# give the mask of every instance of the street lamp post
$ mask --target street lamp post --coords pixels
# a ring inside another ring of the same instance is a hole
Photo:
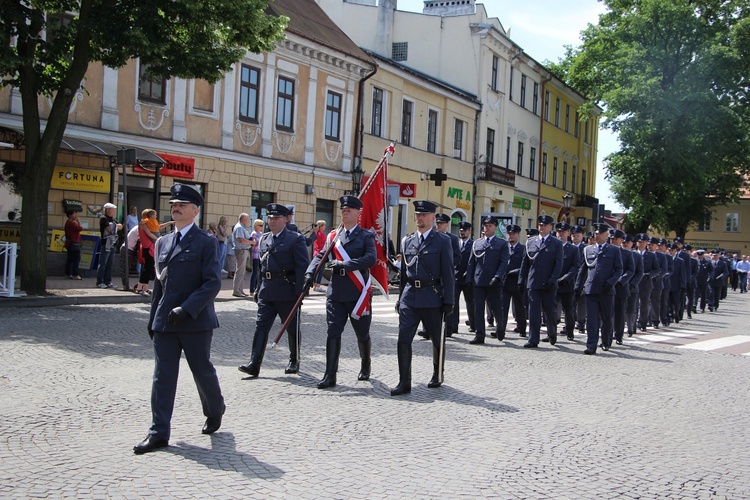
[[[364,173],[359,162],[358,161],[355,167],[351,172],[352,184],[352,193],[354,196],[358,196],[361,188],[361,185]]]
[[[569,216],[570,218],[570,211],[572,204],[573,196],[568,192],[562,197],[563,202],[563,206],[565,210],[565,216],[566,222],[570,223]]]

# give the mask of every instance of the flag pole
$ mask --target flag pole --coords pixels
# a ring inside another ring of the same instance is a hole
[[[306,284],[294,305],[271,344],[271,348],[274,348],[282,338],[284,333],[289,325],[297,310],[302,304],[303,300],[310,288],[310,285]],[[393,142],[386,149],[379,163],[365,185],[359,192],[358,199],[370,188],[376,175],[387,160],[389,154],[393,154],[395,147]],[[326,263],[326,259],[333,249],[341,234],[341,230],[343,227],[343,223],[337,227],[336,236],[323,255],[313,274],[315,277],[322,269]]]

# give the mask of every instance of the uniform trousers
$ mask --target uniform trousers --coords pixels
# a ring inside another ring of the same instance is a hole
[[[576,319],[576,298],[574,292],[560,292],[556,295],[558,296],[561,310],[564,314],[565,322],[565,333],[569,336],[574,334]]]
[[[628,334],[633,334],[636,329],[636,321],[638,314],[639,298],[638,289],[632,290],[632,288],[630,294],[627,300],[626,315],[626,325]]]
[[[261,360],[268,340],[268,334],[277,316],[283,321],[285,321],[297,300],[285,301],[269,301],[260,299],[258,302],[258,310],[256,322],[256,328],[253,340],[253,358]],[[295,315],[290,322],[286,330],[289,340],[290,359],[294,361],[300,361],[300,346],[301,342],[299,329],[300,309],[298,308]]]
[[[581,294],[577,300],[576,309],[576,316],[577,326],[579,330],[583,331],[585,326],[586,320],[587,311],[586,306],[586,298],[584,294]]]
[[[653,285],[651,282],[650,278],[644,277],[638,288],[639,303],[638,324],[641,330],[645,330],[651,317],[651,297],[653,289]]]
[[[183,351],[196,384],[204,415],[209,418],[221,415],[224,409],[224,402],[215,368],[210,360],[210,352],[213,330],[198,332],[186,332],[182,333],[172,332],[154,332],[154,340],[155,366],[152,385],[151,403],[152,411],[152,424],[148,434],[168,440],[171,428],[170,424],[173,411],[178,379],[180,359]]]
[[[441,345],[444,341],[441,331],[441,324],[443,316],[440,311],[440,307],[427,308],[415,307],[410,307],[401,303],[399,310],[399,325],[398,344],[410,347],[416,334],[417,328],[421,321],[434,346],[432,347],[440,349]]]
[[[460,315],[459,305],[461,293],[463,294],[469,323],[469,329],[475,329],[474,295],[473,286],[470,284],[456,285],[456,306],[452,314],[450,328],[451,333],[459,331],[458,330]]]
[[[668,286],[666,286],[662,289],[661,296],[661,321],[665,326],[669,326],[670,322],[670,292]]]
[[[669,291],[669,308],[668,317],[671,317],[672,321],[676,322],[680,322],[680,305],[684,292],[683,290],[679,290],[675,291]]]
[[[693,304],[695,308],[700,308],[701,312],[705,311],[708,295],[708,288],[707,284],[697,284],[695,290],[694,302]]]
[[[627,293],[621,284],[616,285],[616,290],[614,304],[614,336],[616,340],[622,341],[626,323],[627,307],[628,296]]]
[[[327,334],[328,338],[336,338],[340,340],[348,318],[350,322],[357,338],[358,342],[365,342],[370,340],[370,336],[369,332],[372,318],[371,314],[365,315],[356,320],[350,316],[358,301],[351,301],[343,302],[331,300],[327,300],[326,304],[327,322],[328,327]]]
[[[547,318],[552,320],[546,322],[547,331],[549,338],[556,337],[556,323],[553,318],[556,318],[556,294],[555,290],[528,289],[528,306],[529,314],[528,320],[529,324],[528,339],[528,343],[537,345],[540,341],[541,317],[543,311]]]
[[[596,351],[599,340],[600,332],[601,334],[601,344],[609,348],[612,342],[614,300],[613,295],[597,294],[586,295],[587,303],[587,340],[586,347],[590,350]]]
[[[651,307],[650,310],[650,320],[653,326],[658,326],[661,321],[661,304],[662,288],[653,287],[650,296]]]
[[[485,303],[490,308],[495,319],[497,322],[502,316],[502,299],[503,291],[500,285],[491,287],[479,286],[474,286],[474,313],[475,319],[476,337],[481,339],[485,338],[486,333],[485,312]],[[498,325],[495,331],[500,331]]]
[[[526,306],[524,298],[526,292],[522,289],[512,292],[504,290],[502,294],[502,315],[497,325],[497,331],[501,332],[505,331],[510,311],[511,298],[513,301],[513,313],[518,329],[521,333],[525,333],[527,328]]]

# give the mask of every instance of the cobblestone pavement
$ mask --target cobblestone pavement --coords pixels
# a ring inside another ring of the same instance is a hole
[[[228,407],[221,430],[210,437],[200,434],[204,419],[187,365],[183,363],[169,448],[148,455],[134,456],[132,448],[148,430],[152,352],[145,330],[147,307],[146,303],[0,309],[0,395],[4,416],[0,432],[0,498],[50,497],[119,498],[159,497],[412,498],[446,497],[551,498],[750,498],[750,445],[747,406],[750,384],[750,357],[723,347],[709,352],[680,346],[708,339],[747,336],[748,295],[731,294],[717,313],[699,315],[671,330],[674,342],[654,341],[641,334],[608,352],[584,357],[582,337],[534,350],[520,348],[525,341],[512,333],[504,343],[488,338],[487,346],[471,346],[466,328],[449,340],[444,386],[436,390],[425,387],[431,375],[431,343],[415,339],[412,394],[391,398],[388,390],[398,382],[395,342],[398,322],[391,303],[377,297],[373,325],[373,378],[368,382],[357,382],[359,362],[355,337],[349,326],[345,331],[336,389],[320,391],[314,387],[324,372],[325,318],[321,293],[305,300],[302,372],[296,376],[282,373],[289,353],[285,343],[267,351],[260,379],[244,380],[236,367],[248,361],[256,308],[250,300],[222,301],[217,304],[222,327],[214,333],[213,355]]]

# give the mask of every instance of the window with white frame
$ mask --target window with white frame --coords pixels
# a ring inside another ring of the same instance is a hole
[[[529,179],[534,180],[535,180],[536,172],[535,164],[536,162],[536,148],[532,147],[530,149],[530,155],[529,168],[530,166],[529,175]]]
[[[428,110],[427,137],[427,151],[431,153],[436,153],[437,136],[438,124],[438,112],[435,110]]]
[[[327,140],[340,141],[340,123],[341,111],[342,95],[328,90],[326,102],[325,129],[325,137]]]
[[[542,159],[541,176],[541,181],[543,184],[547,184],[547,178],[548,160],[548,156],[546,152],[544,152],[543,155]]]
[[[293,131],[295,87],[294,80],[281,76],[278,77],[277,97],[276,124],[277,129],[288,131]]]
[[[739,213],[733,212],[727,212],[726,217],[725,232],[739,232]]]
[[[518,142],[517,163],[517,169],[516,173],[520,176],[523,175],[524,148],[524,143],[520,141]]]
[[[491,85],[492,90],[497,91],[498,89],[497,85],[498,79],[498,72],[499,60],[497,56],[493,55],[492,62]]]
[[[706,232],[711,231],[712,219],[712,214],[710,213],[704,216],[698,223],[697,228],[698,231],[702,231]]]
[[[259,123],[259,109],[258,109],[260,89],[260,71],[253,67],[242,64],[240,72],[239,114],[239,120],[254,123]]]
[[[140,100],[154,102],[160,104],[166,104],[166,80],[163,76],[151,74],[149,68],[149,64],[139,64],[139,75],[138,98]]]
[[[461,159],[463,157],[464,129],[464,121],[455,118],[454,127],[453,156],[455,158]]]
[[[521,79],[520,100],[520,106],[525,108],[526,94],[527,76],[522,74]]]
[[[373,86],[372,99],[371,134],[377,137],[382,137],[383,131],[383,121],[384,99],[384,90]]]
[[[485,154],[486,156],[486,163],[494,163],[495,134],[495,130],[489,128],[487,129],[486,148]]]
[[[411,146],[412,125],[413,111],[413,103],[407,100],[403,100],[402,107],[402,121],[401,140],[401,144],[405,146]]]

